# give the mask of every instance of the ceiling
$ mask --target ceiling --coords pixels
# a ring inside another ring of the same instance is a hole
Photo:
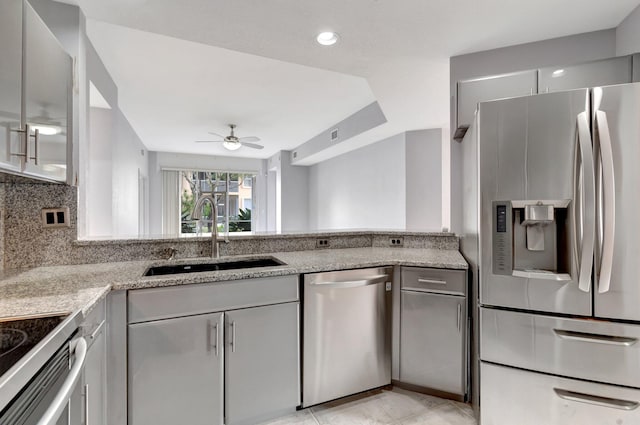
[[[361,146],[402,131],[449,126],[449,56],[614,27],[640,3],[640,0],[617,0],[611,3],[598,0],[401,0],[270,0],[181,0],[63,0],[68,3],[79,4],[89,19],[88,34],[119,88],[120,107],[149,149],[220,154],[219,147],[191,143],[206,136],[206,131],[225,132],[224,125],[232,121],[238,124],[238,135],[257,135],[265,141],[264,151],[240,150],[233,154],[264,158],[279,149],[292,149],[376,99],[387,117],[388,123],[357,138]],[[326,47],[315,44],[314,35],[323,30],[337,31],[342,38],[336,46]]]

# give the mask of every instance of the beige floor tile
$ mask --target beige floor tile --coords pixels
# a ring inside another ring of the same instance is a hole
[[[318,425],[318,422],[314,418],[310,411],[308,409],[304,410],[298,411],[292,414],[265,422],[258,424],[261,425]]]

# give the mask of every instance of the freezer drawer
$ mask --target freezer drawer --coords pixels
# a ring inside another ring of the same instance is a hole
[[[532,314],[512,312],[481,307],[481,360],[565,376],[634,387],[640,387],[640,326],[592,320],[583,320],[559,318]]]
[[[430,268],[410,267],[402,267],[402,278],[401,289],[406,290],[418,291],[466,296],[467,289],[466,278],[466,271],[462,270],[454,270]]]
[[[466,301],[464,297],[402,290],[401,295],[400,375],[401,382],[464,396],[466,391]]]
[[[557,377],[481,362],[481,425],[585,425],[589,424],[606,425],[634,425],[640,423],[640,390]]]

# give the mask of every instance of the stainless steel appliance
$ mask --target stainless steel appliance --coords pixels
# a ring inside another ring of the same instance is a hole
[[[80,422],[81,408],[81,396],[78,382],[81,376],[87,348],[84,338],[76,336],[81,317],[79,312],[67,317],[58,315],[54,316],[0,321],[0,423],[10,425],[49,425],[76,424]]]
[[[475,130],[468,132],[465,165],[469,211],[465,220],[466,253],[477,254],[475,264],[479,283],[480,323],[480,408],[482,425],[521,424],[640,424],[640,223],[638,219],[640,175],[640,84],[627,84],[506,99],[479,104]]]
[[[385,385],[391,384],[391,295],[392,267],[309,274],[304,276],[303,329],[303,406],[306,407]]]

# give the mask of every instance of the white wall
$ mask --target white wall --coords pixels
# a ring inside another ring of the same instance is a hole
[[[616,55],[622,55],[636,53],[640,52],[640,6],[637,6],[620,24],[616,30]]]
[[[92,171],[86,175],[82,185],[86,198],[86,205],[84,210],[86,222],[86,228],[85,233],[94,237],[105,237],[113,235],[112,198],[112,148],[111,143],[114,124],[112,109],[90,108],[90,143],[87,147],[86,164],[85,168]]]
[[[406,220],[405,213],[406,194],[405,189],[405,134],[400,134],[376,143],[311,166],[309,170],[309,227],[313,230],[348,229],[370,228],[375,229],[404,229]]]
[[[256,173],[256,203],[253,207],[252,214],[257,213],[254,217],[254,223],[256,223],[256,231],[265,231],[266,221],[266,168],[266,160],[246,158],[201,155],[161,152],[148,152],[149,160],[148,178],[149,184],[149,235],[162,235],[162,169],[179,170],[246,172]]]
[[[441,183],[442,175],[442,136],[443,130],[438,129],[412,131],[405,133],[406,201],[406,230],[417,230],[440,231],[443,224],[442,194],[443,188]]]

